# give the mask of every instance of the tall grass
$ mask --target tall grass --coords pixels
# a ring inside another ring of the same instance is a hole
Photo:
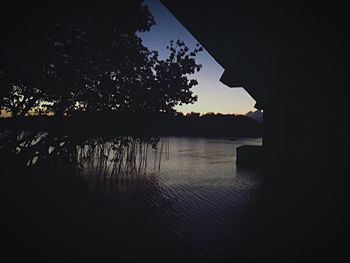
[[[43,165],[53,167],[60,165],[69,165],[75,167],[77,171],[87,173],[99,179],[108,180],[125,180],[134,178],[138,178],[148,172],[154,172],[159,171],[161,167],[162,155],[169,150],[168,140],[165,138],[152,137],[154,138],[145,138],[126,136],[120,136],[112,138],[88,138],[81,139],[73,138],[68,135],[60,135],[43,132],[20,131],[16,133],[2,133],[1,138],[0,149],[5,149],[17,156],[18,161],[29,167],[41,166]],[[153,167],[148,162],[153,161]],[[165,157],[169,158],[168,153]]]
[[[84,171],[100,179],[107,180],[107,179],[120,180],[124,180],[136,178],[146,174],[149,171],[155,172],[161,170],[161,162],[163,153],[169,150],[168,141],[166,138],[150,138],[119,137],[108,141],[92,140],[85,144],[77,146],[77,162]],[[154,161],[153,169],[148,165],[149,161]]]

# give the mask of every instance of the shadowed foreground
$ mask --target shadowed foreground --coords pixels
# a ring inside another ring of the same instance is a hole
[[[81,158],[81,152],[75,152],[77,141],[68,136],[48,135],[40,135],[42,139],[37,140],[36,133],[16,136],[19,141],[13,152],[14,137],[8,136],[5,144],[2,144],[2,159],[6,161],[3,177],[4,209],[3,225],[6,235],[6,253],[15,260],[20,259],[66,260],[68,259],[102,261],[113,260],[131,261],[148,260],[175,262],[197,260],[213,262],[227,258],[231,250],[237,247],[237,241],[244,233],[239,227],[245,221],[246,213],[244,207],[252,201],[259,184],[247,177],[237,174],[232,167],[234,160],[231,155],[226,156],[224,149],[233,154],[239,142],[221,139],[185,139],[177,138],[170,147],[170,157],[167,157],[166,144],[163,148],[164,167],[160,168],[165,180],[154,173],[153,160],[150,152],[148,158],[148,169],[150,174],[132,174],[107,177],[103,172],[88,177],[90,171],[99,172],[101,156],[94,160],[98,162],[87,163],[88,170],[79,167],[78,159],[73,158],[77,154]],[[21,137],[34,138],[35,144],[24,147]],[[167,163],[166,158],[175,158],[175,162]],[[220,166],[225,169],[213,175]],[[159,152],[163,144],[161,139],[158,145]],[[208,176],[201,179],[201,174],[206,172]],[[98,150],[102,149],[102,144],[97,144]],[[184,167],[179,167],[177,162],[181,162]],[[178,183],[184,180],[189,182],[184,184]],[[94,140],[90,138],[91,146]],[[158,168],[158,158],[155,172]],[[90,165],[95,166],[91,171]],[[126,145],[131,146],[133,141]],[[210,178],[216,178],[213,182]]]
[[[2,160],[6,160],[5,165],[2,169],[2,185],[4,196],[4,205],[2,221],[6,253],[13,262],[20,260],[41,259],[45,261],[88,260],[101,261],[122,259],[123,261],[144,258],[155,258],[164,256],[168,254],[180,255],[182,253],[180,240],[170,236],[164,236],[158,226],[161,218],[155,207],[150,207],[142,191],[136,191],[144,186],[151,187],[152,183],[145,183],[142,178],[134,182],[127,181],[114,183],[116,187],[127,189],[134,186],[136,192],[131,199],[121,191],[117,197],[108,198],[102,193],[91,191],[87,183],[77,176],[76,164],[69,161],[71,154],[67,146],[67,152],[61,151],[61,158],[47,156],[50,160],[40,162],[40,156],[37,164],[27,167],[24,156],[2,151]],[[158,195],[156,187],[147,192],[153,195]],[[95,182],[104,185],[103,181]]]
[[[264,173],[258,176],[239,170],[231,175],[230,169],[235,161],[217,150],[227,148],[233,152],[237,141],[213,139],[186,139],[194,145],[204,147],[205,151],[194,151],[180,138],[176,139],[177,151],[170,151],[170,158],[177,158],[182,165],[167,163],[167,154],[164,149],[164,166],[161,171],[169,183],[154,174],[144,174],[113,177],[109,179],[103,175],[92,177],[77,176],[81,173],[86,174],[86,170],[79,168],[75,158],[76,141],[68,136],[50,136],[26,150],[12,150],[11,143],[2,144],[1,158],[3,162],[2,171],[3,215],[1,221],[5,252],[13,261],[20,260],[41,259],[45,262],[56,260],[91,260],[101,262],[116,260],[136,262],[142,260],[185,262],[199,261],[204,262],[259,262],[262,258],[277,262],[303,262],[312,261],[321,257],[331,259],[340,257],[345,245],[340,242],[343,235],[345,218],[340,216],[343,212],[344,193],[335,191],[338,182],[330,181],[326,183],[322,173],[312,170],[307,164],[299,171],[300,166],[288,169],[275,167],[275,173]],[[198,177],[201,173],[214,173],[219,167],[230,170],[220,170],[221,175],[213,181],[209,177],[202,182]],[[191,180],[193,188],[174,184],[176,180]],[[54,143],[64,146],[48,154],[47,148]],[[33,165],[33,156],[40,148],[42,153]],[[153,159],[149,156],[149,169],[153,171]],[[230,181],[238,183],[230,189]],[[284,176],[278,176],[282,170]],[[313,178],[305,177],[306,173]]]

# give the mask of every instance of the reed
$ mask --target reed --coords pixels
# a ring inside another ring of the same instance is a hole
[[[67,135],[62,135],[52,134],[45,132],[22,131],[17,133],[2,134],[1,146],[0,148],[7,149],[17,155],[19,160],[25,162],[27,167],[31,167],[41,165],[47,165],[51,167],[56,167],[56,165],[69,165],[75,168],[79,172],[83,171],[95,177],[99,180],[105,181],[110,179],[119,181],[123,181],[138,178],[148,172],[155,172],[161,169],[162,154],[169,152],[168,139],[156,137],[147,138],[143,137],[121,136],[109,138],[101,138],[103,137],[78,139]],[[151,160],[154,164],[153,167],[148,165]]]
[[[123,181],[138,178],[147,173],[150,169],[147,163],[152,160],[148,160],[153,157],[154,166],[152,172],[160,171],[161,167],[161,162],[163,153],[169,150],[166,138],[138,138],[126,136],[112,139],[113,140],[102,141],[101,139],[91,140],[86,144],[77,146],[77,163],[90,174],[101,180],[114,180]]]

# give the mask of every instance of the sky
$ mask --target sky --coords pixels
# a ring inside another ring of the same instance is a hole
[[[193,104],[178,106],[175,108],[183,113],[194,112],[198,112],[203,114],[209,112],[228,114],[245,114],[250,111],[254,111],[255,100],[242,88],[230,88],[222,84],[219,80],[224,70],[207,51],[205,49],[197,55],[197,63],[202,64],[202,68],[199,73],[189,76],[198,80],[199,84],[193,88],[194,94],[198,96],[198,101]],[[169,45],[170,40],[175,40],[179,39],[183,40],[190,49],[194,49],[198,42],[176,18],[157,0],[144,0],[145,4],[148,5],[155,19],[156,25],[152,25],[150,32],[138,33],[142,39],[145,46],[152,50],[157,50],[161,57],[166,57],[168,53],[166,46]],[[6,116],[9,114],[1,111],[0,116]]]
[[[177,106],[176,109],[184,113],[193,112],[205,113],[209,112],[229,114],[244,114],[250,111],[254,111],[255,100],[242,88],[230,88],[222,84],[219,80],[224,70],[206,50],[203,45],[204,51],[197,54],[197,63],[202,64],[202,69],[190,78],[196,78],[200,84],[193,88],[194,94],[198,95],[198,101],[192,104],[181,106]],[[153,26],[149,32],[139,34],[143,41],[143,44],[150,49],[159,51],[160,56],[164,57],[168,54],[166,48],[170,41],[179,39],[183,40],[188,47],[194,48],[197,43],[201,44],[187,30],[158,0],[144,0],[145,4],[149,7],[155,19],[156,25]]]

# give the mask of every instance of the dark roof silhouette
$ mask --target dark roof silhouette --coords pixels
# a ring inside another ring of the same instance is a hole
[[[315,85],[315,82],[324,84],[324,79],[330,79],[332,74],[336,75],[345,63],[343,57],[348,37],[346,33],[346,23],[347,15],[344,8],[337,3],[328,4],[325,0],[318,4],[293,1],[287,3],[283,1],[274,4],[261,1],[204,1],[200,3],[195,1],[173,0],[160,0],[184,25],[225,70],[220,81],[230,87],[244,87],[257,102],[257,108],[270,103],[268,98],[280,90],[286,95],[299,94],[296,90],[304,89],[308,85]]]

